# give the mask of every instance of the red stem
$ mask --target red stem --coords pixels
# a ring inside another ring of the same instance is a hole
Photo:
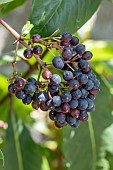
[[[13,35],[18,41],[21,37],[20,34],[19,34],[11,27],[3,20],[0,18],[0,23]]]

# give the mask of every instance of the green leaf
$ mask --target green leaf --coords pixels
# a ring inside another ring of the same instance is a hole
[[[0,0],[0,5],[11,2],[11,1],[15,1],[13,0]]]
[[[30,21],[27,21],[25,25],[23,27],[21,33],[21,35],[27,35],[31,30],[34,26],[33,24],[30,24]]]
[[[30,136],[30,135],[27,129],[23,126],[19,120],[16,121],[15,119],[15,115],[10,116],[12,117],[9,121],[8,128],[7,132],[6,139],[3,150],[5,160],[4,169],[2,170],[35,170],[39,169],[41,170],[42,162],[43,148],[39,145],[34,142]]]
[[[98,77],[100,81],[101,85],[100,87],[101,91],[100,92],[97,96],[95,101],[96,107],[96,111],[89,114],[89,118],[88,122],[81,123],[81,124],[78,129],[73,129],[69,127],[64,128],[63,131],[63,153],[65,157],[66,165],[68,168],[69,166],[69,170],[79,170],[77,169],[84,170],[97,170],[97,165],[99,153],[101,145],[101,136],[106,127],[107,127],[113,122],[112,109],[112,104],[111,95],[109,90],[105,85],[101,78]]]
[[[66,32],[75,33],[94,13],[97,9],[101,1],[102,0],[86,0],[88,1],[80,0],[72,0],[68,1],[60,0],[37,0],[33,0],[32,9],[30,19],[31,23],[35,26],[34,27],[31,32],[32,35],[36,33],[38,33],[43,37],[45,37],[51,35],[55,30],[60,29],[60,33]]]
[[[2,160],[2,164],[4,167],[4,156],[2,151],[0,149],[0,159]]]
[[[2,16],[7,13],[19,6],[26,2],[26,0],[10,0],[6,1],[6,0],[5,1],[10,3],[2,4],[1,3],[2,7],[0,10],[0,16]],[[5,2],[4,1],[4,3],[5,3]]]
[[[102,139],[101,137],[102,141],[102,145],[100,149],[100,153],[99,158],[100,158],[98,162],[98,166],[101,168],[105,168],[105,162],[107,162],[109,169],[113,169],[113,134],[112,136],[113,128],[113,124],[112,124],[104,130],[102,134]],[[102,161],[103,159],[103,163],[102,165]]]

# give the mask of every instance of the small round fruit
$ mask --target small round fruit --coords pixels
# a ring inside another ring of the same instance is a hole
[[[22,99],[22,102],[27,105],[31,103],[32,99],[32,96],[29,94],[28,93],[24,99]]]
[[[31,39],[32,39],[33,43],[35,43],[40,42],[41,36],[38,34],[34,34]]]
[[[62,69],[64,66],[64,59],[62,57],[58,56],[54,57],[54,59],[52,61],[53,66],[58,69]]]
[[[33,51],[30,49],[25,49],[23,53],[24,57],[28,59],[30,59],[33,55]]]
[[[37,55],[41,55],[43,50],[41,46],[37,45],[35,47],[34,45],[33,52],[33,53]]]
[[[14,84],[16,88],[23,88],[24,86],[24,80],[20,77],[19,77],[15,79]]]
[[[43,71],[45,72],[42,73],[42,77],[47,80],[51,78],[52,77],[52,73],[47,69]]]

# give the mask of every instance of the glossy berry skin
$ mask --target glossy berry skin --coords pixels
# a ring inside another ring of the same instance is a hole
[[[62,57],[58,56],[54,57],[54,59],[52,61],[53,66],[58,69],[62,69],[64,66],[64,59]]]
[[[32,39],[33,43],[35,43],[40,42],[41,36],[38,34],[34,34],[31,39]]]
[[[73,99],[79,99],[82,95],[81,90],[79,89],[75,89],[77,90],[71,90],[71,94]]]
[[[59,128],[61,128],[67,125],[67,124],[66,120],[64,123],[61,123],[56,120],[55,119],[55,123],[54,121],[56,127]]]
[[[62,112],[58,112],[60,113],[56,113],[56,120],[60,123],[62,124],[63,123],[66,121],[66,114]]]
[[[88,78],[92,80],[93,82],[96,78],[96,75],[94,73],[90,72],[87,73]]]
[[[73,79],[73,75],[72,71],[66,71],[63,73],[63,77],[65,81],[69,81],[69,80]]]
[[[91,108],[86,110],[88,112],[94,112],[95,110],[95,106],[94,104],[92,108],[91,106]]]
[[[90,60],[92,58],[93,54],[89,51],[85,51],[85,52],[82,56],[82,58],[86,60]]]
[[[73,109],[77,107],[78,105],[78,100],[74,99],[71,99],[71,101],[69,103],[71,109]]]
[[[48,95],[45,91],[41,91],[38,93],[34,93],[33,97],[33,101],[36,102],[46,102],[48,99]]]
[[[40,104],[40,109],[43,111],[48,111],[48,107],[45,103],[45,102],[41,103]]]
[[[14,86],[19,89],[19,88],[23,88],[24,86],[24,80],[22,78],[18,77],[19,78],[16,78],[14,82]]]
[[[72,97],[70,93],[71,92],[63,92],[61,95],[61,97],[62,103],[69,102],[70,101]]]
[[[33,109],[38,110],[39,108],[39,103],[38,102],[34,102],[33,100],[32,104],[32,108],[35,108]]]
[[[85,45],[81,44],[78,44],[75,49],[77,54],[78,54],[82,55],[85,51]]]
[[[80,110],[76,108],[75,109],[71,109],[70,114],[71,112],[71,114],[74,118],[78,118],[80,113]]]
[[[31,103],[32,99],[32,96],[29,94],[28,93],[24,99],[22,99],[22,102],[27,105]]]
[[[70,33],[63,33],[61,38],[63,38],[61,39],[65,42],[69,42],[71,40],[72,36]]]
[[[68,42],[62,41],[61,40],[60,45],[65,47],[69,47],[70,43]]]
[[[8,90],[10,94],[14,94],[16,90],[16,88],[13,82],[12,85],[11,83],[8,87]]]
[[[61,77],[57,74],[53,74],[50,80],[51,84],[57,84],[55,85],[60,84],[61,80]]]
[[[75,120],[77,119],[73,117],[69,114],[67,114],[66,119],[67,123],[71,126],[75,124],[77,120]]]
[[[88,81],[88,76],[86,74],[82,74],[78,76],[78,80],[81,85],[86,84]]]
[[[88,115],[86,110],[84,110],[80,112],[79,119],[80,121],[84,122],[88,120]]]
[[[91,109],[94,105],[93,101],[89,98],[88,97],[85,99],[88,103],[88,105],[87,109]]]
[[[63,55],[64,60],[70,60],[72,58],[73,52],[69,47],[65,47],[67,48],[64,48],[62,52],[62,57]]]
[[[58,107],[61,105],[61,100],[60,96],[55,96],[52,98],[52,102],[53,106]]]
[[[27,79],[27,82],[34,84],[36,87],[38,83],[37,82],[35,78],[31,77]]]
[[[95,94],[88,94],[90,95],[86,96],[92,100],[94,100],[96,96]]]
[[[15,96],[19,99],[24,99],[26,96],[25,92],[23,91],[25,90],[19,89],[17,91],[16,89]]]
[[[89,67],[89,65],[87,61],[82,59],[80,61],[79,59],[78,66],[80,69],[85,69]]]
[[[30,59],[33,55],[33,51],[30,49],[25,49],[23,53],[23,54],[26,59]]]
[[[54,111],[50,111],[49,114],[49,118],[53,121],[54,121],[56,117],[55,118],[55,114]]]
[[[52,77],[52,73],[47,69],[43,71],[45,72],[42,73],[42,77],[47,80],[51,78]]]
[[[76,70],[73,72],[73,76],[76,78],[80,75],[82,75],[82,72],[80,70]]]
[[[48,98],[48,94],[44,91],[42,91],[38,93],[37,96],[37,100],[40,102],[46,102]]]
[[[43,50],[41,46],[37,45],[35,47],[34,45],[33,52],[33,53],[37,55],[41,55]]]
[[[57,91],[58,93],[59,89],[59,85],[54,85],[49,83],[48,86],[48,91],[49,91],[51,95],[56,94]]]
[[[70,105],[67,103],[63,103],[61,106],[61,108],[62,112],[66,113],[70,111]]]
[[[80,124],[80,122],[78,118],[77,118],[75,123],[72,125],[71,126],[71,127],[75,128],[79,128],[78,127]]]
[[[80,110],[84,110],[88,108],[88,103],[86,99],[78,99],[78,107]]]
[[[86,98],[88,96],[89,92],[84,88],[80,88],[81,92],[82,93],[81,98]]]
[[[89,79],[87,83],[84,85],[83,86],[85,89],[90,90],[94,87],[94,85],[93,81]]]
[[[35,92],[36,88],[36,86],[34,84],[30,83],[26,83],[24,87],[24,88],[25,93],[29,94],[28,93],[30,94]]]
[[[70,41],[70,44],[74,46],[75,46],[79,43],[79,39],[77,37],[73,36]]]
[[[74,79],[73,79],[69,81],[68,82],[69,88],[72,89],[78,89],[79,85],[79,84],[78,80]]]

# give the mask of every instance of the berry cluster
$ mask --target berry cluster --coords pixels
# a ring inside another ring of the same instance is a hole
[[[96,76],[92,71],[90,67],[88,62],[93,56],[91,52],[86,50],[84,45],[79,43],[79,39],[76,37],[68,33],[63,33],[59,41],[55,47],[53,43],[50,48],[60,49],[62,55],[53,57],[51,64],[57,72],[55,75],[47,67],[47,63],[44,65],[39,62],[43,69],[42,76],[46,83],[40,81],[36,81],[35,79],[31,77],[26,80],[22,79],[24,78],[17,77],[12,84],[9,85],[8,89],[10,94],[15,94],[16,98],[22,99],[23,104],[30,104],[32,101],[32,107],[36,110],[40,108],[43,111],[49,111],[49,118],[55,122],[56,127],[60,128],[69,124],[70,126],[75,128],[78,127],[81,121],[83,122],[88,120],[88,112],[92,112],[96,109],[93,101],[95,97],[99,90],[100,83]],[[44,44],[48,47],[48,43],[46,43],[41,39],[40,35],[36,34],[31,39],[32,43],[39,43],[31,48],[25,49],[23,54],[25,58],[30,59],[33,55],[40,56],[42,54],[43,50],[39,44]],[[63,75],[61,76],[58,74],[58,69],[61,74]],[[41,59],[39,60],[43,63]]]

